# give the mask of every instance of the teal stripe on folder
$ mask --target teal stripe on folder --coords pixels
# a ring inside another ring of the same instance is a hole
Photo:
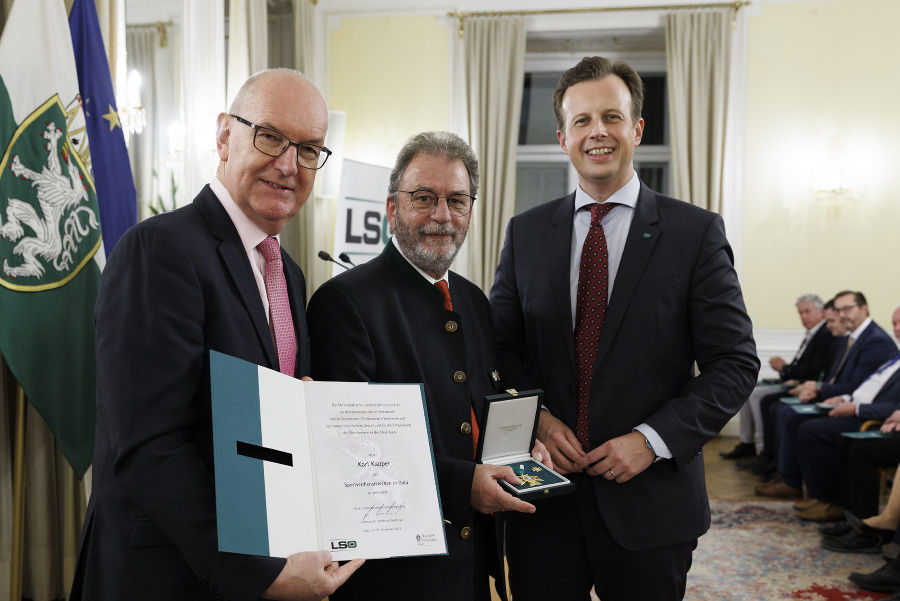
[[[218,538],[219,550],[269,556],[269,548],[263,461],[237,454],[237,441],[262,446],[259,390],[257,365],[214,351],[210,351],[211,393],[212,397]]]

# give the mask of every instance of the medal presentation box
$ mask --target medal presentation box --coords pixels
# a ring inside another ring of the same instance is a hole
[[[566,478],[532,457],[530,452],[534,445],[542,395],[541,389],[486,396],[485,422],[480,429],[478,456],[480,463],[495,465],[506,465],[512,468],[521,482],[516,486],[504,480],[498,480],[509,492],[525,500],[533,500],[573,492],[575,486]]]

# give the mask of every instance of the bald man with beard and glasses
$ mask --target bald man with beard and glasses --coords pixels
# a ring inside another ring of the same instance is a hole
[[[339,567],[327,551],[299,553],[283,559],[218,552],[211,413],[209,351],[220,351],[298,378],[310,375],[310,358],[305,310],[305,281],[301,270],[279,246],[278,235],[309,198],[317,171],[330,153],[323,145],[327,127],[327,108],[318,90],[296,70],[279,69],[260,72],[244,82],[228,111],[218,116],[216,142],[220,161],[214,178],[188,206],[149,219],[131,228],[118,242],[104,270],[95,310],[97,366],[97,413],[92,492],[84,523],[71,599],[88,601],[277,600],[316,600],[332,593],[361,563],[360,559]]]
[[[423,383],[449,555],[371,560],[333,596],[333,600],[384,598],[393,600],[465,601],[489,599],[488,573],[501,574],[491,511],[533,512],[535,507],[504,492],[497,480],[520,482],[509,467],[482,465],[473,460],[479,424],[484,422],[485,396],[503,390],[495,369],[493,322],[488,301],[480,288],[448,269],[467,235],[478,185],[478,163],[469,145],[455,135],[445,132],[428,132],[412,137],[400,151],[391,175],[385,210],[394,236],[379,256],[329,280],[315,292],[308,307],[313,357],[313,376],[320,380]],[[534,456],[549,462],[549,454],[540,445]]]

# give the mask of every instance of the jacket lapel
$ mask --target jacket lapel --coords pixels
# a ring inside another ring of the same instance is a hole
[[[217,250],[238,291],[239,295],[268,358],[270,368],[278,365],[272,338],[259,293],[245,250],[235,227],[224,209],[207,184],[194,202],[206,221],[212,235],[219,240]]]
[[[545,255],[548,259],[549,286],[560,330],[563,334],[570,362],[574,370],[575,363],[574,348],[574,327],[571,307],[570,268],[573,227],[574,200],[576,194],[572,193],[561,200],[550,221]]]
[[[626,313],[634,293],[658,241],[660,231],[658,227],[659,217],[656,194],[641,182],[641,188],[631,225],[627,237],[621,261],[615,278],[612,295],[609,300],[606,318],[600,338],[597,359],[595,367],[601,364]]]

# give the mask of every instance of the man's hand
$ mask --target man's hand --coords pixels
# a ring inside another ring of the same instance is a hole
[[[364,563],[364,559],[355,559],[341,566],[333,561],[330,551],[315,551],[299,553],[289,556],[284,567],[275,580],[262,595],[266,599],[278,601],[318,601],[331,594],[340,586]]]
[[[570,429],[560,420],[545,410],[541,410],[539,418],[537,437],[545,446],[551,457],[555,471],[561,474],[580,471],[580,468],[575,467],[575,462],[585,454],[574,432]]]
[[[769,362],[770,366],[776,371],[780,373],[781,369],[786,365],[786,361],[782,358],[778,356],[770,358]]]
[[[822,403],[832,405],[838,405],[844,402],[844,401],[843,397],[839,396],[835,396],[824,400]]]
[[[526,513],[534,513],[536,507],[506,492],[496,480],[504,479],[511,484],[518,485],[522,483],[511,467],[485,464],[477,464],[473,478],[470,502],[473,508],[482,513],[487,514],[497,511],[510,510]]]
[[[805,381],[789,391],[789,394],[794,396],[804,402],[809,402],[817,396],[817,383],[814,381]]]
[[[531,456],[536,460],[542,463],[548,468],[553,469],[553,464],[551,456],[545,445],[536,437],[534,446],[531,452]]]
[[[828,416],[832,417],[849,416],[855,416],[856,406],[854,402],[844,402],[837,397],[839,401],[832,410],[829,411]]]
[[[624,483],[645,470],[652,464],[655,458],[653,454],[644,444],[644,434],[635,431],[628,434],[609,440],[586,454],[575,462],[575,468],[585,470],[589,475],[600,476],[620,483]]]
[[[888,433],[900,430],[900,410],[895,410],[883,423],[880,428],[881,432]]]

